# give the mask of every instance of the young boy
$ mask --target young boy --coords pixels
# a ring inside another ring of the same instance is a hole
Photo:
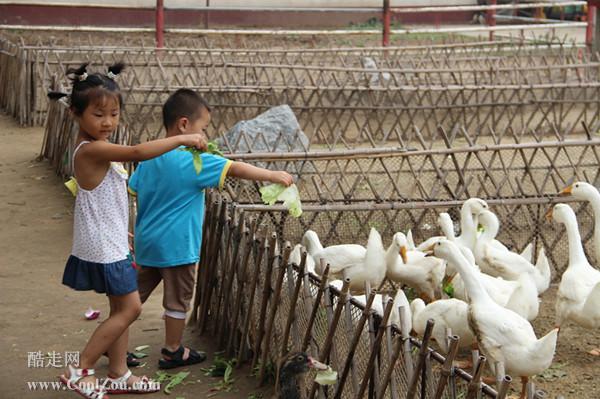
[[[194,286],[195,266],[199,259],[204,211],[204,188],[222,187],[226,176],[252,180],[273,182],[289,186],[293,181],[292,176],[284,171],[271,171],[240,162],[235,162],[210,154],[202,154],[202,170],[198,175],[193,165],[192,153],[176,149],[156,158],[140,163],[129,181],[129,192],[137,197],[137,216],[135,228],[135,249],[136,263],[141,266],[138,276],[139,293],[143,304],[162,279],[164,285],[163,304],[166,335],[164,347],[161,351],[163,358],[159,360],[159,368],[168,369],[198,363],[206,359],[206,354],[181,345],[187,310],[189,311]],[[180,89],[170,96],[163,107],[163,123],[167,131],[167,136],[205,132],[210,121],[210,108],[202,97],[192,90]]]

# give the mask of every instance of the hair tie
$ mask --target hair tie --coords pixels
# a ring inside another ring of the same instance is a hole
[[[117,75],[112,72],[113,71],[108,71],[107,76],[109,78],[112,80],[115,80],[117,76]]]
[[[86,80],[88,76],[87,72],[83,72],[83,74],[79,76],[79,81],[84,81]]]

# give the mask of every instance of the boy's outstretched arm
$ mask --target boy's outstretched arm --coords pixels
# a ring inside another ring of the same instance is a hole
[[[293,177],[288,173],[284,171],[273,171],[266,169],[257,167],[247,163],[234,161],[231,165],[227,173],[228,176],[242,179],[258,181],[268,181],[274,183],[278,183],[287,186],[291,185],[293,182]]]

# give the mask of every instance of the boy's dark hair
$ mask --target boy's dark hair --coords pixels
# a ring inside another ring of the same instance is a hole
[[[191,121],[193,121],[200,117],[201,110],[206,109],[209,113],[211,110],[205,99],[193,90],[183,88],[178,90],[169,97],[162,108],[164,128],[168,130],[177,122],[177,120],[183,117],[187,118]]]
[[[70,95],[59,92],[52,92],[48,93],[49,98],[56,99],[67,96],[70,98],[70,105],[73,112],[80,117],[91,102],[103,97],[112,97],[118,100],[120,108],[124,107],[120,88],[115,79],[126,66],[122,63],[117,63],[109,67],[106,75],[98,73],[87,74],[87,70],[88,62],[77,68],[69,68],[66,73],[72,82],[72,90]]]

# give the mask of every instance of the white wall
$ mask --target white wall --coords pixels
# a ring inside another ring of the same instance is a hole
[[[210,0],[210,5],[216,7],[229,7],[242,6],[249,7],[253,6],[262,7],[378,7],[382,6],[383,0],[288,0],[284,1],[278,0]],[[156,0],[56,0],[39,1],[24,0],[0,0],[0,4],[20,4],[24,5],[28,4],[45,5],[92,5],[115,6],[142,7],[155,7]],[[476,4],[477,0],[391,0],[391,6],[420,6],[443,5],[455,5]],[[164,0],[165,7],[170,8],[199,8],[204,7],[206,0]]]

